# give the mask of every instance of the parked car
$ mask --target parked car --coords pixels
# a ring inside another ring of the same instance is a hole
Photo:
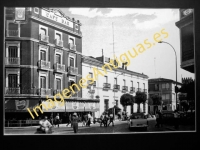
[[[165,124],[174,124],[174,111],[162,111],[162,123]]]
[[[143,130],[147,131],[148,123],[147,117],[143,114],[145,113],[133,113],[132,115],[131,113],[129,120],[128,119],[129,130],[135,130],[139,131]]]

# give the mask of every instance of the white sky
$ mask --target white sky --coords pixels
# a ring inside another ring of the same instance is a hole
[[[143,43],[144,39],[149,39],[149,41],[153,43],[153,35],[156,33],[160,33],[163,40],[171,44],[175,48],[177,55],[178,81],[181,82],[181,77],[192,77],[194,80],[194,74],[188,72],[180,68],[180,41],[179,28],[175,24],[179,19],[179,9],[150,9],[128,8],[60,8],[64,13],[71,18],[75,18],[75,20],[79,20],[82,24],[81,29],[83,37],[82,40],[82,53],[87,56],[91,56],[96,57],[102,55],[102,48],[104,51],[104,56],[109,57],[113,57],[113,35],[112,22],[114,29],[114,48],[115,54],[118,58],[122,54],[133,48],[138,49],[137,44]],[[163,44],[156,43],[156,44],[139,55],[135,59],[131,58],[131,63],[128,69],[136,72],[143,73],[149,76],[149,78],[156,78],[160,77],[175,80],[175,55],[173,50],[168,44],[162,43]],[[163,38],[164,36],[160,32],[163,28],[168,34],[168,38]]]

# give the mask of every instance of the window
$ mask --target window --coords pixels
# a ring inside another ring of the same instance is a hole
[[[143,83],[143,87],[145,90],[145,83]]]
[[[35,13],[38,14],[39,14],[39,8],[35,7],[34,10]]]
[[[40,25],[39,26],[39,30],[40,40],[47,42],[48,42],[49,38],[48,37],[48,27],[47,27]]]
[[[166,89],[169,89],[169,83],[166,83]]]
[[[44,60],[45,62],[46,58],[46,51],[41,50],[40,53],[40,60]]]
[[[46,88],[46,77],[42,76],[40,76],[40,88]]]
[[[58,32],[57,34],[56,32],[55,39],[60,40],[61,40],[61,36]]]
[[[116,101],[116,105],[118,108],[118,100],[114,100]]]
[[[40,34],[42,35],[46,35],[47,33],[46,29],[44,28],[40,28]]]
[[[133,87],[133,81],[131,81],[131,87]]]
[[[61,55],[60,54],[56,54],[56,63],[61,64]]]
[[[57,78],[56,79],[56,89],[61,90],[61,79]]]
[[[124,86],[126,86],[126,81],[127,80],[123,79]]]
[[[139,89],[139,82],[137,82],[138,86]]]
[[[109,107],[109,101],[110,100],[106,99],[104,101],[104,111],[107,111]]]
[[[90,78],[93,78],[93,73],[89,72]]]
[[[16,88],[18,84],[18,80],[17,82],[18,79],[17,74],[9,74],[8,77],[8,87],[11,88]]]
[[[69,38],[69,43],[73,45],[74,45],[74,39],[73,38]]]
[[[105,80],[105,83],[108,83],[108,79],[107,76],[104,76]]]
[[[14,23],[14,21],[12,20],[7,20],[7,36],[10,37],[17,37],[15,36],[19,37],[20,33],[20,27],[18,23]]]
[[[166,99],[170,99],[170,94],[166,94]]]
[[[75,67],[74,60],[74,58],[73,57],[69,57],[70,59],[70,65],[71,67]]]
[[[114,84],[117,85],[117,78],[114,78]]]
[[[15,58],[18,56],[18,47],[16,46],[9,46],[8,51],[8,57],[12,57]]]
[[[162,89],[165,89],[166,88],[165,84],[166,83],[162,84]]]

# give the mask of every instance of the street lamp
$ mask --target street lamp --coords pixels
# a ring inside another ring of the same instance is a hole
[[[177,57],[176,52],[174,48],[170,43],[164,41],[160,41],[157,43],[165,43],[171,46],[173,49],[175,53],[176,61],[176,89],[177,87]],[[177,108],[177,91],[175,91],[176,95],[176,110]]]
[[[113,115],[114,116],[114,120],[115,120],[115,108],[114,107],[115,105],[113,106],[113,112],[114,114]],[[121,75],[124,73],[122,72],[122,73],[117,75],[115,78],[117,79],[118,76]],[[114,92],[114,102],[115,102],[115,90],[112,91]],[[116,82],[117,83],[117,82]],[[116,85],[117,85],[117,84]]]

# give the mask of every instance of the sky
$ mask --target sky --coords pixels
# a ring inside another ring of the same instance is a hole
[[[82,23],[81,30],[83,36],[82,39],[82,55],[97,57],[102,55],[102,48],[103,50],[104,56],[112,58],[114,57],[113,52],[118,59],[121,54],[126,53],[134,48],[137,50],[138,48],[138,44],[144,45],[144,39],[149,39],[147,40],[153,44],[148,50],[145,45],[145,51],[134,58],[130,59],[131,60],[130,64],[127,68],[132,71],[148,75],[149,79],[154,78],[165,78],[169,79],[176,80],[176,67],[175,54],[172,47],[165,43],[157,43],[154,39],[154,35],[158,33],[162,36],[157,39],[160,39],[171,44],[174,48],[176,52],[177,56],[177,78],[178,82],[181,82],[181,77],[188,77],[195,78],[194,74],[184,70],[180,66],[180,35],[179,28],[175,24],[179,19],[179,9],[164,9],[120,8],[59,8],[61,11],[71,18],[74,18]],[[161,33],[161,29],[168,33],[168,36]]]

